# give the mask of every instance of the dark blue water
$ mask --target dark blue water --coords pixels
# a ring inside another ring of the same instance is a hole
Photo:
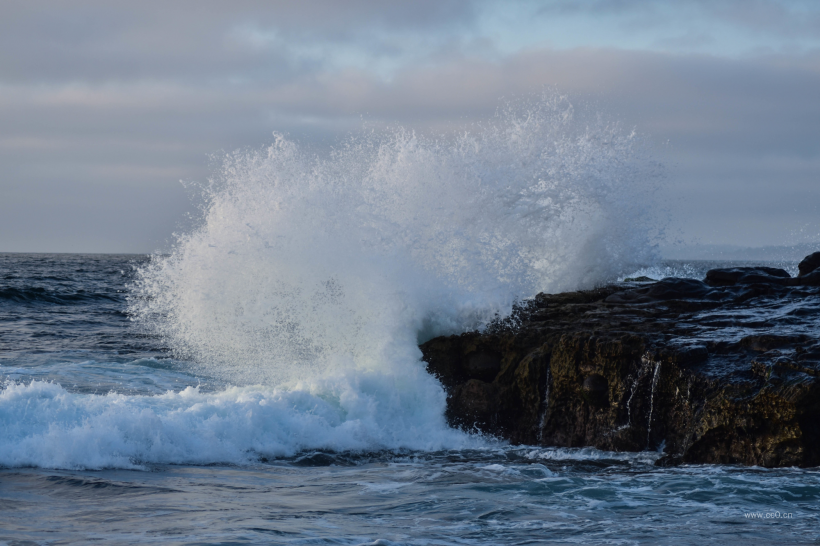
[[[430,448],[382,448],[390,443],[366,427],[352,428],[351,421],[327,427],[328,416],[318,400],[336,404],[325,391],[312,397],[297,389],[286,392],[262,386],[232,386],[203,374],[194,363],[175,358],[161,339],[134,325],[127,313],[128,286],[145,257],[136,256],[0,254],[0,544],[426,544],[820,544],[820,469],[767,469],[720,466],[654,467],[659,452],[621,454],[585,449],[518,447],[453,432],[452,437],[431,439]],[[304,449],[326,431],[331,446],[364,446],[357,449]],[[360,393],[379,390],[360,384]]]

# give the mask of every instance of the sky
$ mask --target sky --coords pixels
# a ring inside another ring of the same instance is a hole
[[[150,252],[168,248],[173,232],[186,228],[186,214],[196,210],[195,196],[181,181],[205,181],[221,151],[269,145],[274,130],[318,146],[328,146],[363,124],[404,126],[422,131],[450,129],[492,116],[503,99],[555,89],[580,103],[591,105],[649,138],[654,156],[667,167],[663,197],[670,214],[667,244],[764,246],[820,242],[820,2],[760,0],[575,0],[510,1],[422,0],[143,1],[139,2],[0,0],[0,252]]]

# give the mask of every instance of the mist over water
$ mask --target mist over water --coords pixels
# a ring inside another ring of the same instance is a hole
[[[508,314],[514,301],[544,291],[555,292],[589,287],[618,277],[652,261],[659,228],[651,196],[660,182],[658,167],[645,157],[638,135],[589,112],[578,116],[568,98],[550,93],[536,100],[508,104],[493,118],[457,135],[421,136],[402,129],[354,134],[329,153],[321,156],[278,134],[267,149],[230,153],[205,190],[205,207],[200,227],[179,237],[169,258],[156,258],[141,271],[130,306],[142,322],[161,333],[178,354],[231,384],[293,385],[347,372],[386,374],[415,393],[439,390],[422,370],[418,342],[436,335],[480,328],[495,316]]]

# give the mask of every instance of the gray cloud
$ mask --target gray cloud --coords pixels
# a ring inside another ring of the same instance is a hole
[[[366,122],[375,126],[399,123],[423,131],[455,128],[492,115],[503,98],[521,97],[553,86],[590,110],[600,110],[652,137],[656,155],[668,164],[672,226],[685,238],[715,243],[781,244],[818,218],[820,163],[820,53],[756,55],[738,59],[607,48],[551,49],[537,46],[502,55],[493,37],[473,32],[482,4],[466,2],[327,2],[236,3],[205,2],[115,6],[101,2],[75,2],[70,6],[10,2],[0,29],[0,250],[149,251],[164,244],[191,205],[179,179],[203,180],[208,174],[208,155],[216,150],[265,145],[274,129],[323,146]],[[638,10],[636,2],[606,3],[609,10]],[[552,10],[578,9],[579,3],[548,3]],[[605,9],[593,2],[579,5],[585,9]],[[734,4],[722,1],[718,7],[727,11]]]
[[[625,28],[636,30],[643,30],[653,27],[670,27],[676,24],[683,24],[689,27],[685,35],[699,36],[708,35],[703,32],[703,28],[717,22],[742,31],[751,31],[759,35],[768,35],[791,39],[804,38],[820,39],[820,15],[816,3],[809,0],[786,2],[778,0],[677,0],[673,3],[663,0],[548,0],[542,3],[536,13],[549,17],[559,16],[620,17]],[[686,39],[682,44],[668,44],[688,46],[693,44]]]
[[[343,2],[324,0],[270,2],[245,0],[228,3],[211,1],[145,2],[119,4],[90,0],[67,3],[35,1],[11,2],[4,6],[4,16],[0,20],[0,72],[4,81],[32,82],[172,79],[202,82],[220,82],[226,79],[273,81],[285,80],[302,71],[309,71],[326,64],[323,59],[343,46],[349,48],[367,48],[369,54],[395,55],[418,44],[409,42],[422,31],[424,41],[440,30],[468,24],[474,18],[474,3],[460,0],[422,0],[417,2],[358,0]]]
[[[805,36],[815,38],[820,38],[820,14],[811,2],[777,2],[773,0],[722,0],[716,1],[698,0],[709,14],[719,17],[738,26],[747,28],[755,31],[783,36]]]

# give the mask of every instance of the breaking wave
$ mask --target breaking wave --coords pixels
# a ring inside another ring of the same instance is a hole
[[[549,94],[539,100],[508,105],[492,119],[456,136],[424,137],[405,130],[354,135],[326,155],[317,154],[278,134],[267,149],[231,153],[205,189],[205,206],[201,227],[179,237],[171,256],[157,259],[141,271],[130,305],[142,322],[162,334],[180,355],[232,383],[274,384],[320,376],[335,368],[387,372],[420,366],[418,342],[436,335],[484,327],[492,318],[508,314],[514,301],[545,291],[555,292],[588,287],[617,277],[653,261],[658,228],[651,197],[660,180],[657,166],[642,156],[638,135],[592,115],[578,122],[573,107],[565,97]]]
[[[653,261],[658,230],[652,197],[660,176],[656,165],[643,157],[637,134],[594,116],[580,116],[563,96],[548,95],[539,100],[509,105],[493,118],[460,134],[426,138],[405,130],[363,133],[348,138],[327,154],[316,153],[278,134],[267,149],[232,152],[204,190],[205,203],[200,226],[178,238],[170,255],[156,256],[139,270],[129,296],[129,310],[141,327],[161,336],[178,357],[189,362],[193,373],[221,381],[224,390],[204,393],[193,387],[161,394],[74,393],[53,382],[8,383],[0,393],[0,427],[6,440],[0,448],[0,465],[95,468],[156,463],[239,463],[264,457],[287,457],[306,450],[441,450],[480,446],[484,440],[449,428],[444,418],[446,396],[438,381],[426,373],[418,343],[434,336],[478,328],[510,313],[514,302],[540,292],[583,288],[614,279]]]
[[[403,386],[385,374],[356,374],[337,376],[288,389],[263,387],[230,387],[218,392],[201,392],[196,386],[159,395],[85,394],[70,392],[56,383],[33,381],[28,384],[8,383],[0,392],[0,467],[33,466],[51,468],[139,468],[149,464],[251,464],[262,458],[289,457],[309,448],[335,451],[412,450],[430,451],[478,446],[481,441],[446,427],[439,408],[443,402],[433,385],[419,389],[424,383]]]

